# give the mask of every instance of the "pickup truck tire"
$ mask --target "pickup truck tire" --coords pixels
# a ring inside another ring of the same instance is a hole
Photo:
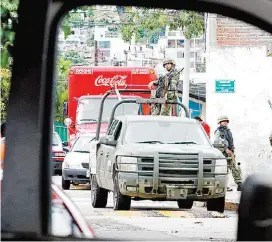
[[[177,203],[179,208],[182,209],[191,209],[193,205],[193,200],[178,200]]]
[[[224,212],[225,202],[225,196],[223,197],[212,199],[207,200],[207,211],[216,211],[222,213]]]
[[[62,179],[62,189],[65,190],[69,190],[70,188],[71,183],[70,180],[64,180],[63,176]]]
[[[107,190],[100,187],[99,186],[96,179],[96,175],[92,175],[91,182],[91,202],[93,207],[96,208],[105,208],[107,204],[108,196],[108,192]]]
[[[113,206],[114,210],[130,210],[131,202],[131,197],[127,196],[121,194],[119,190],[118,180],[118,176],[119,175],[115,174],[114,179],[114,183],[113,200]]]

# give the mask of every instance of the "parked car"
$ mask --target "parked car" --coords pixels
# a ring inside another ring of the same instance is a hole
[[[57,174],[61,175],[62,173],[62,164],[66,155],[66,153],[63,149],[62,141],[58,133],[57,132],[53,132],[52,139],[52,161],[53,175]]]
[[[51,184],[52,194],[52,206],[51,211],[52,211],[51,215],[52,223],[51,232],[53,236],[61,237],[65,237],[72,236],[79,238],[91,238],[89,239],[95,238],[95,234],[88,224],[88,223],[84,218],[78,209],[66,194],[58,188],[58,186],[54,184]]]
[[[63,163],[62,170],[62,188],[67,191],[70,187],[71,183],[76,185],[79,184],[87,184],[90,182],[89,175],[89,161],[90,145],[90,141],[94,139],[94,135],[80,135],[75,141],[70,151],[66,156]]]

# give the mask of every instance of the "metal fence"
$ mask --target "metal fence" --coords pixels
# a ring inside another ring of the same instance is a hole
[[[62,141],[63,142],[64,142],[68,141],[67,137],[68,133],[67,135],[68,130],[67,132],[67,127],[63,124],[62,123],[54,122],[54,131],[58,133]]]

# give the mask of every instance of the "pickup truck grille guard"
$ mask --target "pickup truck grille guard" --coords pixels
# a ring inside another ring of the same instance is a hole
[[[187,171],[195,172],[195,175],[191,174],[191,176],[197,176],[198,183],[197,188],[197,193],[201,193],[203,184],[203,153],[165,153],[159,152],[154,154],[154,158],[153,181],[153,193],[157,193],[159,184],[160,175],[162,176],[168,174],[171,176],[171,171],[174,172],[179,173],[179,175],[185,175]]]
[[[139,158],[137,164],[138,170],[133,172],[116,169],[117,171],[122,172],[137,173],[142,176],[153,176],[153,187],[152,192],[153,194],[158,192],[159,184],[163,181],[166,185],[168,181],[169,182],[179,184],[178,182],[182,179],[183,180],[197,179],[197,194],[200,195],[202,194],[203,178],[214,178],[216,162],[215,159],[203,159],[203,152],[193,153],[174,153],[154,152],[152,156],[148,155],[144,155],[130,156]],[[229,173],[216,173],[216,175],[226,175]],[[129,162],[124,164],[130,164]]]

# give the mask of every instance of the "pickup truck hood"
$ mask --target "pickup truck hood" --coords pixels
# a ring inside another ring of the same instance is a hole
[[[222,158],[224,157],[222,153],[217,149],[213,147],[192,144],[186,145],[188,144],[127,144],[120,146],[118,152],[117,150],[117,155],[136,155],[140,154],[143,155],[147,155],[150,153],[152,156],[152,152],[171,153],[195,153],[200,151],[203,152],[203,157],[206,158]]]

